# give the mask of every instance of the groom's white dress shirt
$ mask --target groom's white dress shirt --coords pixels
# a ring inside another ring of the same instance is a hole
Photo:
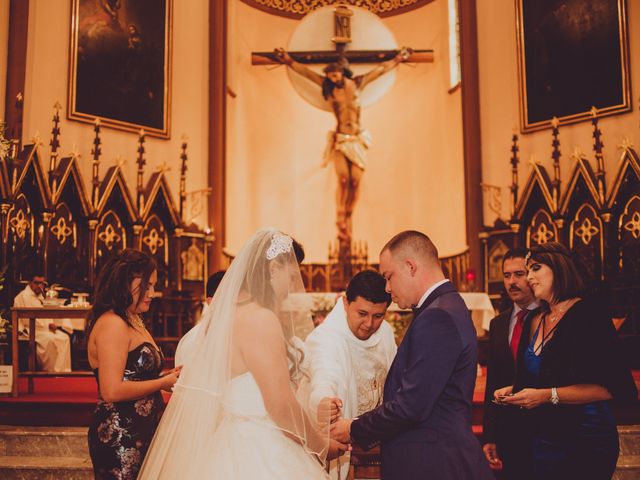
[[[380,405],[387,373],[397,351],[393,330],[387,322],[383,321],[379,329],[367,340],[360,340],[353,334],[348,325],[343,299],[339,298],[335,306],[323,323],[316,328],[306,339],[306,352],[309,361],[311,376],[311,386],[310,405],[314,412],[323,397],[336,397],[341,399],[343,403],[342,417],[353,418]],[[332,479],[346,479],[349,466],[349,455],[330,462],[330,474]]]

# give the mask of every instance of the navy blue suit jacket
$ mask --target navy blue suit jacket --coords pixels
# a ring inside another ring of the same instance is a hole
[[[477,339],[469,311],[461,297],[448,281],[435,289],[415,313],[413,320],[407,331],[388,374],[384,391],[384,404],[360,417],[351,424],[351,440],[366,450],[381,442],[382,476],[384,480],[420,480],[424,479],[445,480],[485,480],[494,479],[471,427],[471,407],[477,371]]]

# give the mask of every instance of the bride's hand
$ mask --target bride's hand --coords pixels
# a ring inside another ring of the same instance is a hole
[[[174,385],[179,377],[181,371],[183,367],[179,366],[168,371],[163,375],[161,377],[162,381],[161,385],[161,389],[170,392],[172,391]]]

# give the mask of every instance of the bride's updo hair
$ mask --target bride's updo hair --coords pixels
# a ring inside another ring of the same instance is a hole
[[[253,259],[253,264],[248,269],[243,284],[243,289],[249,294],[252,299],[260,305],[272,311],[277,312],[280,308],[278,296],[274,288],[271,269],[273,264],[283,267],[289,264],[297,265],[296,252],[294,248],[294,242],[290,237],[279,232],[276,232],[271,235],[266,235],[258,248],[258,253]]]
[[[243,281],[242,290],[249,294],[251,300],[275,313],[278,317],[286,341],[290,378],[295,384],[305,375],[298,370],[304,359],[304,353],[296,343],[296,330],[289,316],[290,312],[282,311],[282,302],[286,294],[297,293],[304,290],[299,271],[299,261],[305,256],[301,245],[289,236],[277,231],[275,231],[261,240]],[[291,282],[287,284],[288,291],[279,294],[274,287],[273,269],[274,265],[278,268],[293,268],[297,270],[297,284],[294,276],[274,281]]]

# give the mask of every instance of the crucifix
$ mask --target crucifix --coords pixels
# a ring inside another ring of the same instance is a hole
[[[282,48],[269,52],[252,52],[252,65],[269,65],[284,64],[303,77],[317,85],[321,89],[324,100],[329,104],[337,122],[335,130],[330,133],[323,166],[333,163],[338,179],[336,198],[337,208],[336,222],[339,242],[340,258],[348,263],[352,238],[352,229],[351,220],[355,204],[358,198],[360,181],[366,165],[366,150],[372,141],[369,133],[361,127],[360,118],[361,109],[360,92],[368,85],[403,62],[422,63],[433,62],[433,50],[414,50],[406,48],[390,50],[348,50],[347,46],[352,42],[351,22],[355,12],[342,4],[334,8],[333,20],[334,34],[331,40],[335,46],[335,50],[299,51],[287,52]],[[363,74],[354,76],[349,64],[375,64],[374,68]],[[323,70],[324,76],[306,66],[310,64],[327,64]]]

